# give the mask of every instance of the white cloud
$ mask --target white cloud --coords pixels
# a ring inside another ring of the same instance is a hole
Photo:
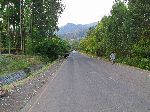
[[[64,24],[68,23],[83,24],[90,23],[98,21],[105,15],[109,14],[110,11],[113,4],[113,1],[115,0],[65,0],[63,1],[66,6],[66,8],[63,13],[59,19],[59,26],[66,25]]]

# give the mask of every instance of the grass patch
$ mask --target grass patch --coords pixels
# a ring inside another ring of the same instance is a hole
[[[42,74],[50,68],[48,67],[50,67],[58,61],[53,61],[55,62],[49,63],[44,66],[39,70],[33,73],[30,73],[28,77],[22,80],[12,83],[8,85],[3,85],[2,88],[6,90],[11,91],[14,87],[14,85],[17,86],[23,85],[28,83],[28,81],[33,79],[37,77]]]
[[[150,70],[150,59],[148,58],[134,57],[119,57],[117,60],[117,62],[125,64],[136,67],[147,70]]]
[[[0,55],[0,76],[3,76],[10,73],[18,71],[31,66],[39,64],[43,64],[42,58],[38,56],[34,56],[20,55]]]
[[[119,63],[120,63],[128,65],[140,68],[146,70],[150,70],[150,58],[135,57],[125,57],[117,56],[116,58],[116,62]],[[96,55],[83,52],[80,52],[87,55],[91,57],[95,57],[98,58]],[[109,56],[103,56],[102,58],[106,61],[107,60],[109,60]]]

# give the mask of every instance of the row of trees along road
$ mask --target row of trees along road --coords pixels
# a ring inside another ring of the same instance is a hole
[[[58,42],[64,44],[64,41],[55,36],[55,32],[58,28],[57,26],[58,18],[63,11],[64,7],[61,0],[0,0],[0,52],[7,53],[12,53],[33,54],[37,53],[37,48],[40,49],[40,45],[46,41],[53,42],[52,39],[55,39],[60,41],[55,41],[56,43],[57,44],[53,43],[57,46],[59,46]],[[41,51],[38,53],[43,54],[44,51],[40,50],[39,51]],[[66,42],[65,45],[67,45]],[[68,48],[64,49],[67,50],[67,49]]]
[[[108,57],[110,53],[112,51],[116,52],[117,56],[117,61],[140,67],[146,69],[150,70],[150,0],[127,0],[122,2],[121,0],[116,0],[112,7],[111,11],[109,16],[104,16],[102,19],[95,28],[90,28],[90,29],[87,35],[84,39],[80,41],[80,49],[85,52],[87,53],[94,54],[100,56]]]

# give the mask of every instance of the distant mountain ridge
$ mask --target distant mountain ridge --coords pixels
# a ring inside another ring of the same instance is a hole
[[[97,25],[98,23],[99,22],[96,22],[92,23],[83,25],[81,24],[76,24],[78,25],[71,23],[69,23],[64,26],[60,27],[58,33],[57,31],[57,35],[63,38],[74,39],[80,39],[86,36],[86,34],[90,27],[93,27]]]

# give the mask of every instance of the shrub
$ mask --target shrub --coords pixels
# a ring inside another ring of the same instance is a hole
[[[51,60],[49,61],[52,61],[58,58],[59,54],[61,56],[65,54],[63,53],[69,52],[70,48],[69,44],[64,40],[61,39],[57,37],[53,37],[55,38],[49,38],[45,39],[36,46],[35,45],[35,49],[34,49],[36,54],[39,54],[45,57],[47,57]]]

